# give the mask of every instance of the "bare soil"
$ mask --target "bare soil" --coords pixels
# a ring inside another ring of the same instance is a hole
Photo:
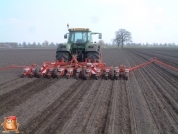
[[[102,134],[106,133],[119,134],[145,134],[170,133],[174,134],[178,133],[178,71],[175,71],[156,63],[154,63],[129,73],[130,74],[128,82],[122,79],[111,81],[113,80],[105,80],[101,79],[97,80],[76,80],[73,78],[69,79],[61,78],[63,79],[29,78],[21,78],[19,77],[23,69],[13,69],[4,71],[0,71],[0,123],[4,122],[4,117],[12,115],[18,116],[17,117],[19,125],[20,123],[19,130],[21,134],[55,134],[64,133],[69,134],[74,133],[78,134],[91,133],[97,133]],[[178,68],[178,49],[103,49],[102,51],[103,61],[109,66],[117,66],[121,64],[131,67],[144,62],[154,57],[162,61]],[[45,61],[55,61],[55,49],[0,49],[0,67],[8,66],[12,64],[21,65],[30,65],[34,63],[40,65]],[[0,133],[3,131],[3,127],[0,127]]]

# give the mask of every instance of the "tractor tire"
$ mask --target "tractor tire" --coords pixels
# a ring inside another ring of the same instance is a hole
[[[68,62],[69,60],[69,53],[65,51],[57,51],[56,54],[56,60],[61,61],[62,61],[63,58],[65,62]]]
[[[87,59],[91,59],[90,60],[92,63],[95,59],[97,63],[98,61],[99,63],[100,57],[100,53],[97,51],[90,51],[92,52],[87,52]]]

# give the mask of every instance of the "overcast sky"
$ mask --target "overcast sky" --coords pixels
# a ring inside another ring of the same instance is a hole
[[[119,29],[125,29],[131,32],[133,42],[140,43],[174,43],[178,44],[178,0],[0,0],[0,42],[16,42],[21,43],[24,41],[28,43],[38,42],[42,43],[45,40],[56,43],[61,43],[66,41],[63,36],[64,34],[68,32],[66,26],[68,22],[71,28],[79,27],[90,28],[94,32],[101,32],[103,35],[103,40],[109,43],[113,39],[115,35],[115,31]]]

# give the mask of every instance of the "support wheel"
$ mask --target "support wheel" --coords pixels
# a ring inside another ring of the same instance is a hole
[[[79,73],[76,73],[75,76],[75,77],[78,81],[79,77]]]
[[[21,78],[24,78],[26,76],[23,74],[22,73]]]
[[[85,67],[82,67],[82,78],[85,79],[87,78],[85,78],[86,76],[86,71]]]
[[[86,80],[89,80],[89,74],[86,74],[85,77]]]
[[[125,76],[125,80],[128,80],[128,76]]]
[[[31,74],[28,76],[31,78],[35,77]]]
[[[118,80],[119,78],[119,76],[115,76],[115,79]]]
[[[105,76],[105,80],[108,80],[108,76]]]
[[[71,77],[68,75],[66,75],[66,78],[69,79]]]
[[[95,79],[98,80],[99,78],[100,77],[95,75]]]
[[[47,76],[48,79],[51,79],[52,77],[50,73],[48,73]]]
[[[35,73],[37,78],[41,78],[40,69],[39,65],[38,67],[37,65]]]
[[[57,77],[58,73],[57,67],[54,68],[53,78],[59,78]]]
[[[111,67],[111,80],[114,80],[114,69],[115,68]]]

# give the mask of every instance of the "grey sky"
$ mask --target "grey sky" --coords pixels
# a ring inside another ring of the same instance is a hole
[[[132,33],[133,42],[140,43],[174,43],[178,44],[178,0],[0,0],[0,42],[6,42],[10,41],[22,43],[23,41],[33,43],[33,42],[40,43],[44,42],[44,40],[48,40],[50,42],[59,43],[67,41],[62,37],[67,31],[66,23],[69,23],[70,27],[80,27],[89,28],[93,31],[97,32],[101,32],[103,35],[103,40],[106,42],[110,42],[114,37],[116,30],[123,28]]]

